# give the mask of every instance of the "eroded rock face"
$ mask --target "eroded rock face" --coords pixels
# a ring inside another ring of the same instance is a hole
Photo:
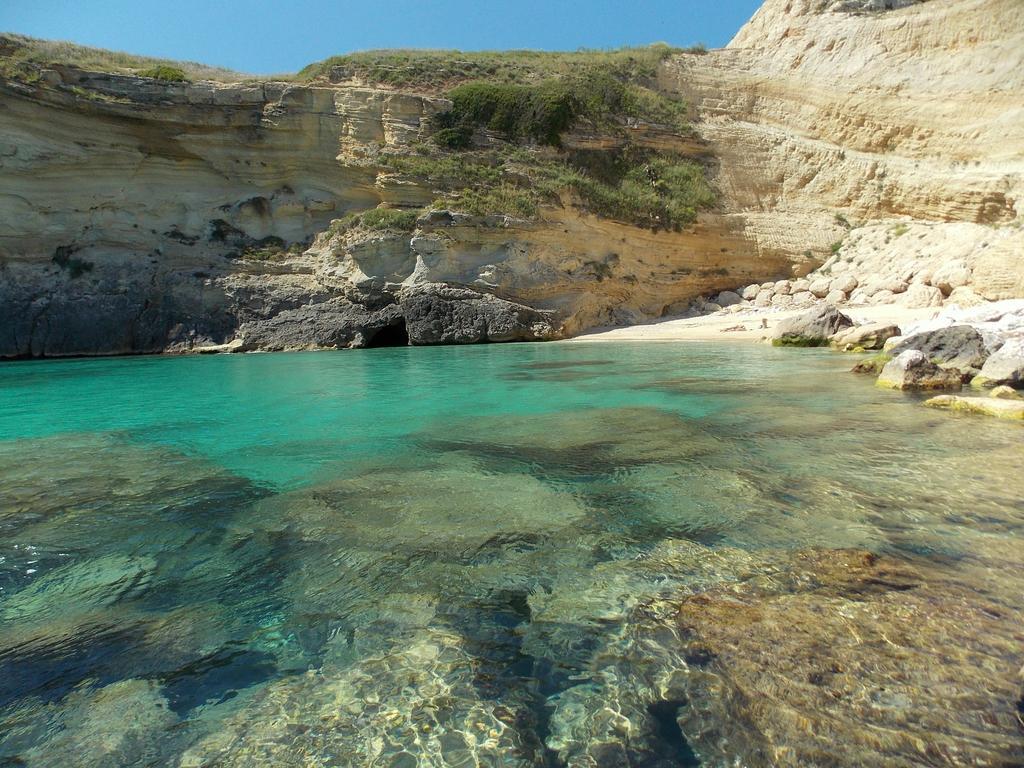
[[[430,286],[404,292],[400,298],[400,306],[405,319],[411,343],[419,345],[520,341],[534,341],[552,337],[555,333],[548,315],[521,304],[516,304],[470,290],[440,286]]]
[[[382,204],[412,210],[428,207],[437,194],[432,183],[401,178],[379,161],[380,152],[401,154],[430,136],[432,116],[449,104],[444,98],[340,83],[289,84],[156,83],[148,79],[57,67],[37,83],[0,82],[0,164],[6,184],[0,199],[0,357],[187,351],[237,342],[235,348],[275,350],[363,346],[396,321],[384,305],[399,304],[399,288],[473,291],[445,314],[435,300],[429,315],[465,325],[410,335],[412,344],[552,338],[597,325],[629,323],[660,316],[674,303],[787,271],[803,255],[759,254],[748,241],[739,222],[720,212],[707,212],[686,232],[653,231],[554,206],[534,221],[436,211],[413,232],[362,232],[344,239],[325,234],[332,220]],[[490,318],[486,332],[463,316],[471,307],[473,316]],[[668,135],[664,139],[701,152],[700,144]],[[537,312],[522,326],[514,316],[525,308]],[[421,311],[422,299],[409,299],[408,305]]]

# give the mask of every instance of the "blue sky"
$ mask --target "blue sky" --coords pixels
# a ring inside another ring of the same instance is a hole
[[[454,48],[468,50],[531,48],[572,51],[580,47],[605,48],[662,41],[678,45],[702,42],[713,48],[724,45],[760,4],[760,0],[595,0],[591,2],[566,2],[558,0],[517,0],[497,3],[484,0],[303,0],[264,2],[257,0],[0,0],[0,30],[167,58],[197,61],[253,73],[288,72],[330,55],[356,50],[391,47]]]

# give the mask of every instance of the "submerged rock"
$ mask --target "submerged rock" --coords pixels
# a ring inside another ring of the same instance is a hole
[[[932,407],[1009,419],[1024,419],[1024,400],[995,397],[965,397],[949,395],[941,395],[928,400],[923,404]]]
[[[4,621],[37,621],[108,606],[144,593],[157,565],[154,557],[110,556],[75,563],[53,570],[10,597],[3,603],[0,613]]]
[[[510,695],[498,701],[480,695],[476,685],[476,663],[457,634],[441,630],[432,630],[343,668],[312,671],[273,682],[218,731],[187,750],[180,760],[180,768],[273,766],[284,768],[326,764],[361,766],[458,766],[499,765],[517,768],[544,765],[541,746],[528,732],[534,717],[523,702]]]
[[[995,398],[1017,400],[1019,399],[1024,400],[1024,396],[1017,390],[1009,386],[1003,385],[994,387],[990,392],[988,396]]]
[[[883,367],[876,384],[881,387],[904,390],[960,389],[962,385],[962,377],[958,371],[945,369],[933,363],[920,351],[910,349],[899,354]]]
[[[113,766],[152,765],[163,763],[158,746],[166,731],[174,726],[177,720],[158,684],[149,680],[127,679],[93,690],[78,690],[71,693],[58,705],[50,708],[52,719],[49,725],[50,737],[21,756],[16,764],[36,768],[51,766],[77,766],[81,768],[109,768]]]
[[[853,321],[834,307],[829,305],[822,305],[810,311],[783,321],[779,324],[772,337],[772,344],[776,346],[825,346],[831,337],[841,330],[853,326]]]
[[[621,632],[610,637],[594,656],[592,679],[553,696],[549,746],[567,766],[684,764],[773,766],[966,764],[994,766],[1017,763],[1024,754],[1014,711],[1021,687],[1016,674],[1022,659],[1017,634],[1023,615],[1015,602],[1020,579],[1006,579],[977,592],[977,578],[987,578],[990,566],[1019,567],[1020,552],[979,566],[976,574],[922,562],[912,565],[861,550],[813,549],[757,553],[725,548],[699,550],[692,545],[658,555],[667,582],[660,596],[641,599],[628,613]],[[551,605],[537,604],[535,622],[550,617]],[[595,572],[594,587],[604,588],[610,574]]]
[[[682,599],[675,617],[683,663],[675,674],[664,674],[667,697],[687,704],[678,710],[679,728],[705,764],[796,766],[815,765],[1016,765],[1024,756],[1016,710],[1021,691],[1018,672],[1022,659],[1017,629],[1024,618],[1019,609],[990,593],[981,594],[941,568],[908,565],[860,551],[812,550],[786,555],[764,575]]]

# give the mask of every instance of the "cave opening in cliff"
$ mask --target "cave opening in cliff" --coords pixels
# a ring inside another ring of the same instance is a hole
[[[371,348],[409,346],[409,338],[404,318],[399,318],[391,324],[383,327],[374,333],[366,345],[366,348]]]

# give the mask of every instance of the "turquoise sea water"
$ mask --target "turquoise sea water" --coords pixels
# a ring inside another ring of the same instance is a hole
[[[815,548],[863,550],[900,560],[987,562],[989,542],[1024,544],[1024,476],[1019,425],[924,410],[917,399],[877,389],[847,371],[852,359],[832,353],[722,344],[591,344],[386,349],[335,353],[95,359],[4,364],[0,374],[0,765],[625,765],[581,761],[600,730],[590,708],[612,684],[594,665],[622,635],[638,605],[721,582],[700,570],[709,557],[743,558]],[[651,734],[610,739],[637,743],[631,765],[695,765],[702,757],[699,742],[650,705]]]

